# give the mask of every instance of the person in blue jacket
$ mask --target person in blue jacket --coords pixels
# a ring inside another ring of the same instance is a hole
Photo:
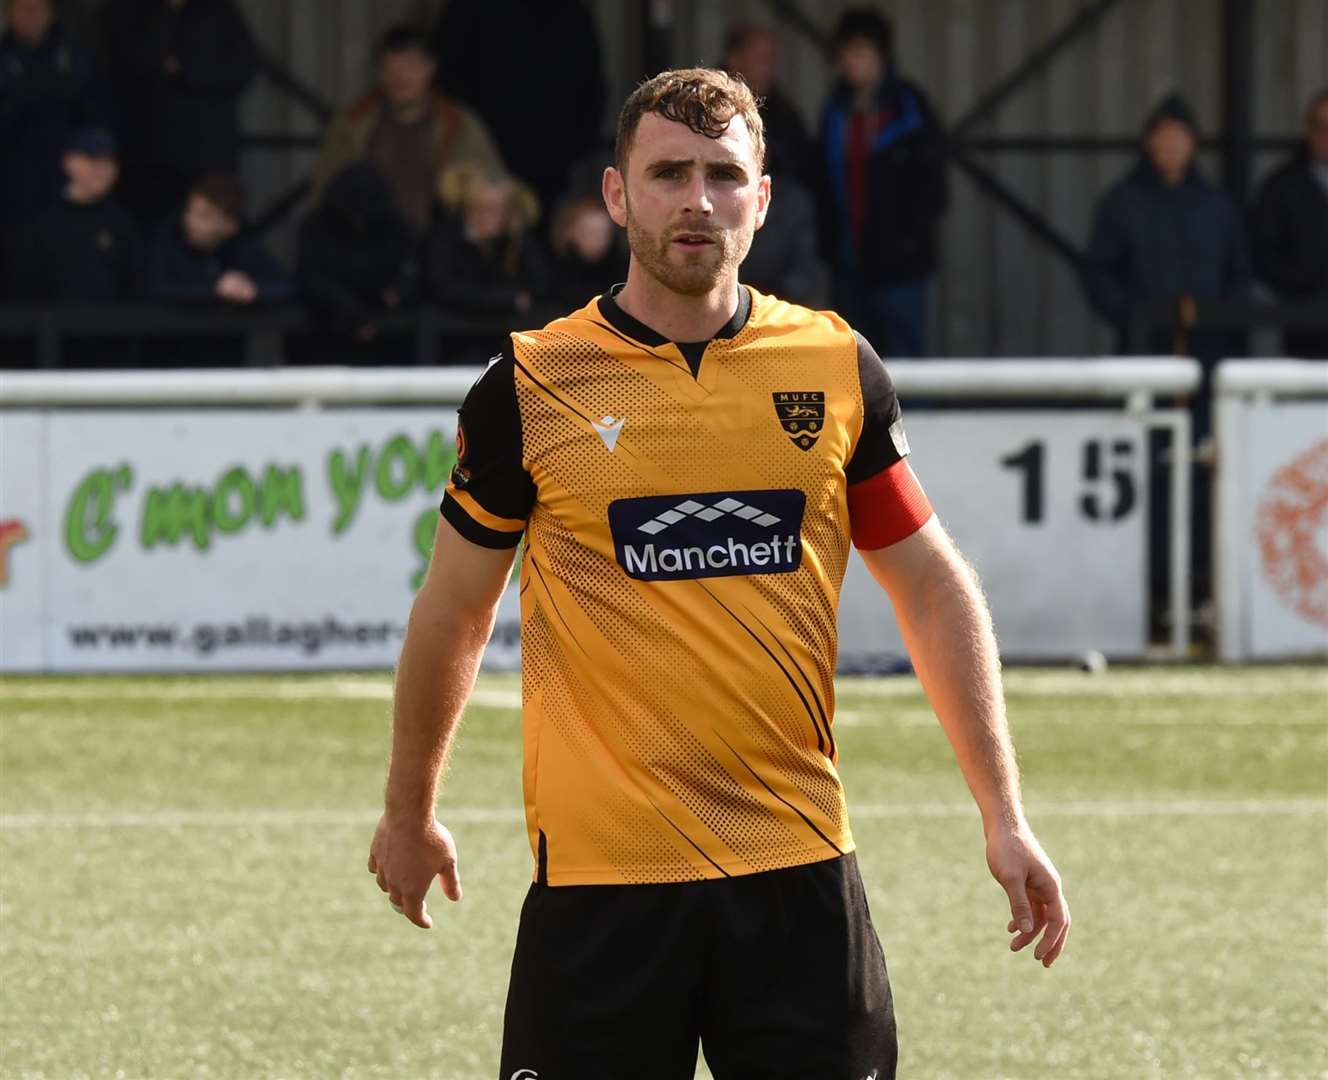
[[[871,8],[845,10],[834,33],[838,79],[823,110],[820,132],[820,152],[824,173],[822,197],[822,237],[833,272],[833,307],[889,357],[926,356],[925,334],[927,287],[937,267],[938,224],[948,205],[944,134],[930,102],[918,86],[900,77],[894,56],[892,24]]]

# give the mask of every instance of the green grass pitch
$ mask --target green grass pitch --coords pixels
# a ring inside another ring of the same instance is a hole
[[[422,933],[391,912],[364,865],[379,805],[389,724],[390,684],[385,676],[0,679],[0,1075],[7,1077],[495,1077],[502,1008],[518,909],[531,867],[520,817],[518,687],[513,677],[484,677],[467,714],[440,807],[459,842],[465,899],[458,907],[431,893],[435,930]],[[979,822],[941,731],[912,679],[842,680],[837,723],[844,777],[873,914],[890,966],[901,1038],[901,1078],[1328,1078],[1328,672],[1305,667],[1113,670],[1095,678],[1068,671],[1013,670],[1007,684],[1031,821],[1064,875],[1075,921],[1067,952],[1052,971],[1006,949],[1004,896],[986,873]]]

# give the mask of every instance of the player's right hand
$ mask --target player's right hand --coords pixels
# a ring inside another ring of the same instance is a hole
[[[426,824],[416,821],[404,822],[383,814],[375,831],[368,860],[368,871],[375,875],[379,887],[406,918],[421,928],[430,929],[433,922],[427,911],[425,897],[435,876],[439,879],[444,895],[456,903],[462,899],[455,842],[450,832],[435,819]]]

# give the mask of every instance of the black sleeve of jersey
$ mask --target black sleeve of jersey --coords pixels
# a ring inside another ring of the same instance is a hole
[[[870,343],[860,334],[854,331],[857,344],[859,375],[864,407],[864,423],[858,442],[846,467],[847,483],[851,485],[871,478],[908,455],[909,450],[902,424],[900,407],[893,383],[884,365]]]
[[[440,508],[442,514],[467,540],[490,548],[508,548],[519,543],[536,497],[535,485],[523,465],[521,421],[514,380],[514,357],[509,347],[491,361],[487,369],[471,387],[458,413],[458,458]]]

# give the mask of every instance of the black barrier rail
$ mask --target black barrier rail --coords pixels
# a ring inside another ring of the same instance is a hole
[[[131,340],[164,337],[204,337],[234,334],[247,338],[247,362],[252,366],[263,366],[252,345],[259,335],[306,335],[325,328],[318,318],[297,305],[255,305],[239,308],[203,305],[122,304],[118,305],[59,305],[41,306],[0,304],[0,338],[35,339],[37,366],[44,369],[60,369],[66,338],[106,337]],[[474,319],[428,305],[369,317],[380,335],[408,335],[412,343],[402,362],[422,366],[439,365],[439,339],[448,336],[465,337],[493,336],[495,352],[508,332],[542,325],[562,314],[563,310],[541,307],[504,319]],[[15,366],[7,362],[0,345],[0,368]]]
[[[1164,331],[1174,335],[1208,331],[1236,332],[1269,327],[1298,330],[1310,330],[1328,333],[1328,300],[1292,303],[1270,303],[1254,301],[1216,300],[1196,300],[1192,306],[1173,300],[1136,305],[1132,310],[1127,325],[1127,352],[1148,353],[1150,341],[1155,334]]]
[[[130,340],[166,337],[202,337],[233,334],[247,338],[247,362],[252,366],[265,366],[252,344],[258,336],[304,336],[325,328],[318,318],[297,305],[256,305],[240,308],[205,305],[126,304],[116,305],[33,305],[0,304],[0,339],[28,339],[36,342],[36,366],[45,369],[61,369],[65,341],[69,338],[104,337]],[[1127,352],[1149,353],[1151,340],[1157,332],[1238,331],[1270,327],[1328,332],[1328,302],[1277,303],[1224,301],[1198,301],[1190,308],[1172,300],[1136,305],[1127,324]],[[419,366],[438,366],[441,338],[493,336],[495,352],[508,332],[542,325],[566,312],[543,306],[509,318],[470,318],[442,308],[428,305],[370,317],[379,334],[410,337],[411,345],[402,362]],[[8,361],[0,344],[0,368],[18,366]]]

